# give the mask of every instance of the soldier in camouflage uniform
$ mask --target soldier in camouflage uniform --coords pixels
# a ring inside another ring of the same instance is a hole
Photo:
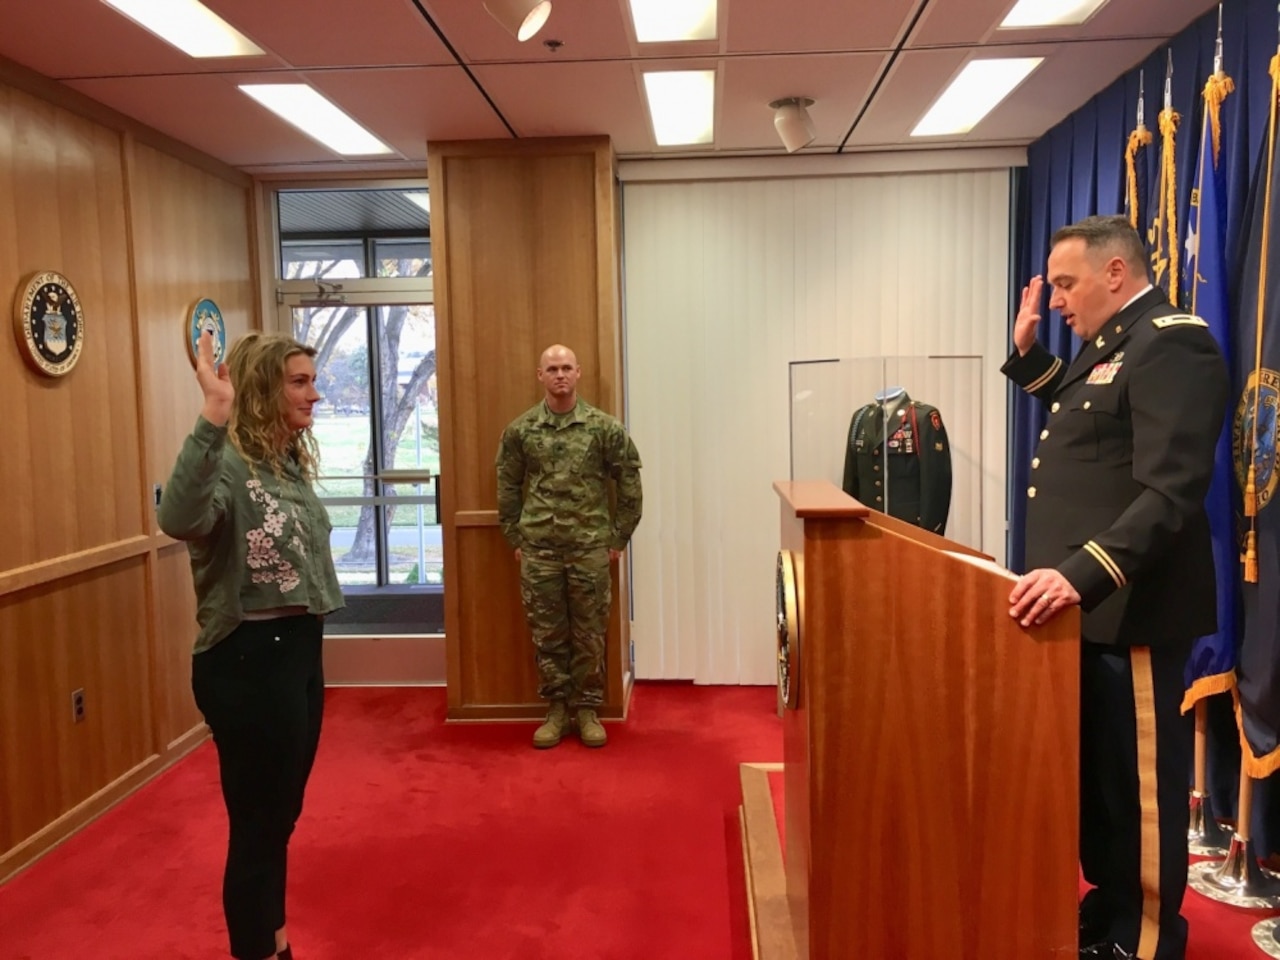
[[[641,517],[640,455],[620,422],[578,398],[575,388],[582,372],[572,350],[556,344],[542,353],[537,374],[546,391],[544,400],[511,422],[503,432],[496,459],[499,522],[520,563],[522,600],[534,644],[540,679],[538,694],[551,704],[546,720],[532,738],[536,747],[553,747],[560,741],[573,709],[583,744],[602,747],[608,739],[596,713],[604,698],[605,637],[611,604],[611,563],[624,549]],[[616,510],[610,511],[609,480],[615,484]]]

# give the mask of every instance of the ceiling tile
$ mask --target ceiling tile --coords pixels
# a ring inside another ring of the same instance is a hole
[[[973,53],[973,49],[910,51],[900,55],[875,101],[850,138],[849,147],[857,148],[894,143],[917,147],[1017,143],[1030,143],[1112,81],[1117,63],[1130,64],[1138,62],[1158,44],[1150,40],[1126,40],[1064,45],[1031,45],[1002,48],[1001,57],[1042,56],[1047,58],[1032,74],[967,135],[910,139],[909,132]]]
[[[419,10],[408,0],[361,0],[357,3],[324,3],[321,12],[290,2],[254,0],[202,0],[208,6],[264,48],[268,48],[295,68],[353,65],[451,65],[456,62]]]
[[[717,119],[716,148],[724,150],[755,150],[785,152],[773,127],[773,113],[767,104],[783,97],[802,96],[815,100],[809,111],[817,132],[815,142],[808,150],[838,146],[867,97],[887,55],[883,53],[816,55],[803,58],[787,57],[730,58],[725,61],[720,81],[722,85]]]
[[[70,81],[68,86],[233,166],[294,162],[302,164],[339,159],[337,155],[263,108],[235,87],[235,83],[261,81],[261,75],[209,76],[118,78]],[[294,76],[275,74],[273,80],[299,80]]]
[[[610,134],[618,153],[649,152],[655,149],[647,111],[633,66],[627,61],[544,63],[535,68],[527,65],[480,65],[473,68],[477,77],[520,137],[541,137]]]
[[[545,26],[534,38],[522,43],[510,35],[483,9],[481,0],[417,0],[428,10],[464,60],[469,63],[596,59],[616,59],[630,57],[629,18],[624,21],[623,11],[627,0],[553,0],[552,12]],[[564,45],[554,53],[544,45],[547,40],[559,40]]]
[[[1,0],[0,5],[0,54],[52,79],[151,74],[202,73],[231,69],[258,69],[284,66],[277,57],[196,59],[189,56],[98,0]]]
[[[393,68],[344,71],[308,72],[305,79],[408,159],[425,160],[427,142],[432,140],[510,138],[510,133],[460,66],[446,67]]]
[[[727,50],[732,53],[755,52],[857,51],[890,49],[917,5],[917,0],[877,0],[873,3],[847,0],[809,0],[805,2],[770,0],[721,0],[728,3]]]
[[[1013,5],[1012,0],[934,0],[927,7],[908,44],[910,48],[956,45],[1050,42],[1130,37],[1153,37],[1166,38],[1176,33],[1197,17],[1216,6],[1216,0],[1110,0],[1086,23],[1078,26],[1009,31],[998,30],[998,25]],[[1132,64],[1118,63],[1112,66],[1112,78]]]

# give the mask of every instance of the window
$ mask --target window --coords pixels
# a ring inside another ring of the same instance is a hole
[[[429,214],[411,189],[281,190],[278,197],[281,320],[299,340],[316,348],[317,386],[324,399],[316,408],[314,432],[320,451],[320,479],[316,487],[333,521],[331,548],[349,609],[336,617],[335,632],[347,621],[351,632],[438,632],[442,629],[443,551],[437,499],[440,466],[434,310],[432,302]]]

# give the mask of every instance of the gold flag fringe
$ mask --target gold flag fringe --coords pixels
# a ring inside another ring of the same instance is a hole
[[[1159,115],[1159,129],[1162,136],[1162,154],[1161,161],[1162,175],[1160,203],[1164,210],[1164,232],[1169,239],[1169,299],[1172,306],[1178,306],[1179,274],[1179,252],[1177,238],[1176,203],[1176,178],[1175,136],[1180,117],[1173,109],[1163,109]]]
[[[1136,156],[1139,149],[1152,143],[1153,137],[1150,131],[1143,126],[1136,128],[1130,133],[1125,153],[1127,189],[1129,200],[1129,216],[1131,225],[1136,229],[1140,229],[1138,222],[1138,202],[1136,164]]]

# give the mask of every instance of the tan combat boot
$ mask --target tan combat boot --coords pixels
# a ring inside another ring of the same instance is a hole
[[[578,708],[577,715],[577,723],[580,737],[583,744],[589,747],[603,747],[607,742],[607,735],[605,729],[598,719],[594,708]]]
[[[553,701],[543,724],[538,727],[533,736],[533,745],[538,748],[548,748],[553,747],[561,741],[564,731],[569,721],[566,703],[562,701]]]

